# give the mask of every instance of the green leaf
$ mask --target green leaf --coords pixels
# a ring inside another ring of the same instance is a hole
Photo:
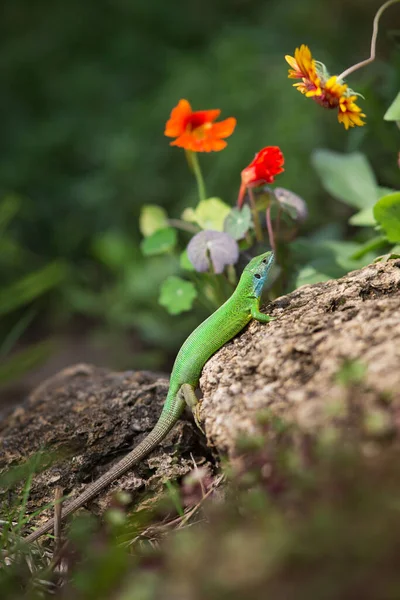
[[[149,204],[142,207],[139,219],[139,227],[141,232],[144,237],[149,237],[157,231],[168,227],[168,220],[166,211],[161,206]]]
[[[381,198],[374,206],[374,216],[376,220],[381,226],[390,242],[395,243],[400,243],[400,192],[394,192],[396,193],[389,194]]]
[[[55,261],[37,271],[33,272],[14,283],[0,290],[0,315],[6,314],[28,303],[60,284],[65,277],[67,272],[66,266],[62,262]]]
[[[383,118],[387,121],[400,121],[400,91],[390,106],[387,110]]]
[[[349,224],[355,226],[368,227],[372,227],[376,225],[376,221],[373,212],[373,205],[360,211],[352,216],[349,220]],[[380,186],[378,188],[378,197],[380,198],[395,191],[391,188]]]
[[[21,201],[19,197],[14,195],[8,195],[1,201],[0,206],[0,233],[2,233],[7,227],[9,223],[17,213],[20,209]]]
[[[358,212],[352,216],[349,220],[349,224],[354,226],[367,227],[376,225],[376,221],[374,217],[373,210],[373,205]]]
[[[388,243],[386,236],[376,236],[376,237],[368,241],[361,245],[357,251],[352,254],[350,258],[353,260],[358,260],[364,257],[368,252],[374,252],[387,245]]]
[[[361,209],[371,206],[376,202],[379,196],[376,182],[374,174],[365,156],[360,153],[343,154],[327,150],[318,150],[313,153],[312,160],[313,165],[319,176],[325,189],[333,196],[351,206]]]
[[[312,266],[309,265],[302,268],[298,273],[295,282],[295,287],[297,288],[303,285],[318,283],[322,282],[327,281],[332,278],[328,275],[319,272]]]
[[[162,284],[160,291],[159,303],[166,308],[169,313],[175,315],[188,310],[192,307],[194,299],[197,297],[197,292],[193,283],[186,281],[179,277],[174,276],[170,276]]]
[[[245,204],[242,209],[234,208],[229,212],[225,219],[224,224],[224,231],[230,235],[233,239],[238,240],[244,238],[251,225],[252,219],[251,211],[249,206]]]
[[[16,380],[28,371],[36,367],[45,361],[54,351],[54,343],[51,341],[42,341],[23,350],[13,355],[0,363],[0,385],[4,385]]]
[[[194,271],[195,271],[195,269],[188,256],[187,251],[186,249],[181,253],[180,258],[180,266],[183,270]]]
[[[171,228],[167,228],[163,229],[160,229],[148,237],[143,239],[140,245],[142,252],[145,256],[149,256],[166,253],[173,249],[177,241],[177,233],[175,229]]]
[[[137,254],[137,249],[133,244],[131,240],[119,232],[113,231],[109,231],[96,237],[92,245],[92,249],[93,255],[111,270],[118,271],[125,267],[129,263],[134,262]]]
[[[10,330],[0,344],[0,359],[8,354],[12,350],[14,346],[30,324],[37,313],[36,309],[32,307],[26,311]]]
[[[187,209],[183,212],[182,217],[184,220],[197,223],[202,229],[206,230],[223,231],[225,219],[231,210],[231,207],[225,203],[219,198],[208,198],[210,199],[200,201],[198,205],[195,209]]]
[[[357,269],[371,262],[375,257],[374,253],[369,252],[362,256],[362,260],[354,260],[353,255],[360,250],[360,245],[354,242],[331,240],[327,239],[323,241],[301,238],[299,238],[291,243],[293,254],[300,264],[306,264],[299,272],[295,281],[296,285],[301,285],[311,283],[315,283],[342,276],[349,271]]]

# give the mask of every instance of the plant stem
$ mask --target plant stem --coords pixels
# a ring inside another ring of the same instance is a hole
[[[168,224],[173,227],[195,234],[199,232],[200,228],[199,227],[195,225],[179,219],[175,219],[171,218],[172,219],[168,219]]]
[[[350,74],[355,71],[369,64],[375,60],[376,52],[376,43],[378,31],[379,20],[383,12],[391,5],[400,1],[398,0],[387,0],[378,10],[375,15],[373,22],[373,31],[371,41],[370,57],[350,67],[337,76],[337,79],[342,80]]]
[[[253,192],[252,188],[248,188],[249,199],[250,201],[250,206],[252,214],[254,227],[257,241],[262,243],[263,239],[262,229],[260,224],[259,217]]]
[[[267,206],[266,213],[266,219],[268,234],[270,245],[273,251],[275,252],[276,250],[275,240],[274,235],[271,218],[271,203]]]
[[[191,169],[195,176],[197,184],[198,189],[198,193],[200,201],[205,200],[207,196],[206,197],[206,192],[205,185],[198,158],[197,153],[190,150],[185,150],[186,154],[189,165]]]

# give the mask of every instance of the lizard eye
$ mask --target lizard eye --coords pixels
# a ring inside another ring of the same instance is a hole
[[[255,278],[260,279],[261,277],[261,275],[257,273],[254,275]]]
[[[266,258],[265,260],[264,258],[262,262],[265,264],[267,262]]]

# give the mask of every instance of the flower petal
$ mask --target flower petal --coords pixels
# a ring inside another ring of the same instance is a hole
[[[236,119],[231,117],[220,122],[215,122],[221,111],[218,109],[214,109],[199,111],[192,111],[190,104],[187,100],[181,99],[177,106],[171,111],[171,116],[166,125],[165,132],[165,136],[177,138],[170,143],[170,145],[184,148],[196,152],[206,152],[222,150],[228,144],[222,139],[230,136],[234,131],[236,124]]]
[[[236,118],[231,117],[221,121],[213,124],[211,130],[213,137],[224,138],[229,137],[233,132],[236,126],[237,121]]]
[[[164,135],[168,137],[175,137],[181,135],[185,130],[186,125],[186,121],[192,113],[192,109],[190,103],[185,99],[181,99],[178,104],[171,112],[170,118],[166,124]]]

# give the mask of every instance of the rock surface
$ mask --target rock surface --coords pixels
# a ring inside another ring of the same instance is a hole
[[[84,485],[99,477],[143,439],[154,425],[160,413],[168,387],[168,380],[147,372],[114,372],[84,364],[67,368],[46,381],[33,392],[24,405],[16,408],[0,426],[0,470],[18,464],[44,448],[48,452],[61,455],[50,468],[35,476],[26,512],[31,512],[54,500],[55,487],[60,485],[66,495],[73,490],[72,498],[84,490]],[[189,420],[182,419],[155,451],[91,502],[89,506],[91,512],[100,513],[109,505],[113,492],[121,489],[132,493],[135,500],[140,492],[161,489],[165,480],[179,478],[194,469],[193,456],[197,464],[204,463],[201,435]],[[37,523],[43,522],[50,515],[46,510],[38,519]]]
[[[400,260],[391,260],[373,264],[340,279],[303,287],[270,303],[263,310],[277,319],[267,325],[252,321],[246,331],[227,344],[211,358],[203,370],[200,384],[203,394],[200,416],[209,441],[221,452],[234,455],[236,440],[242,434],[260,434],[260,413],[281,417],[311,435],[325,432],[330,435],[341,428],[348,428],[351,419],[362,419],[366,439],[393,436],[400,429]]]

